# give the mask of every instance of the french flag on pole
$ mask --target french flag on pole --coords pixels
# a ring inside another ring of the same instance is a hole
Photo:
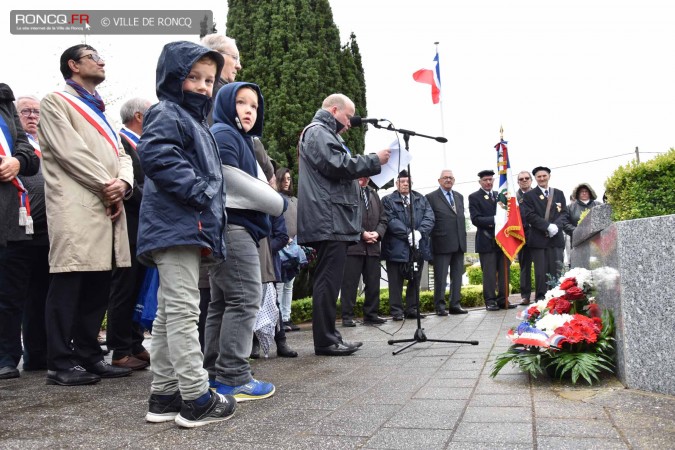
[[[432,103],[437,104],[440,102],[441,87],[440,76],[439,54],[437,51],[434,60],[434,69],[422,69],[413,73],[413,79],[418,82],[432,85],[431,86]]]

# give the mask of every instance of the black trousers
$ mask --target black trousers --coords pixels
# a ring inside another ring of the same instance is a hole
[[[508,280],[509,271],[505,267],[505,261],[508,265],[504,252],[499,249],[489,253],[479,253],[479,257],[483,276],[483,293],[485,304],[495,303],[500,306],[505,304],[506,296],[508,295],[505,284]]]
[[[35,241],[8,242],[6,247],[0,247],[0,367],[17,366],[23,354],[25,366],[32,368],[41,368],[45,366],[47,357],[45,323],[45,304],[50,277],[48,260],[49,246],[45,235],[43,245]],[[21,340],[23,330],[23,351]]]
[[[365,297],[363,309],[363,314],[365,320],[378,318],[379,305],[380,301],[380,278],[381,270],[380,261],[378,256],[354,255],[347,255],[340,294],[342,319],[354,319],[354,307],[356,303],[358,285],[360,277],[363,276],[364,284],[364,293]]]
[[[205,328],[206,320],[208,312],[208,306],[211,300],[211,292],[210,288],[199,288],[200,296],[200,311],[198,325],[198,330],[200,346],[203,353],[204,351],[204,342]]]
[[[535,276],[535,288],[537,300],[544,299],[546,293],[549,289],[548,283],[549,279],[556,280],[560,271],[563,269],[564,248],[548,247],[550,248],[531,248],[531,252],[534,264]]]
[[[403,266],[409,263],[386,261],[387,274],[389,289],[390,311],[392,316],[400,315],[404,313],[402,301],[402,294],[403,284],[405,279],[401,272]],[[419,301],[420,282],[424,261],[420,259],[417,263],[417,270],[414,277],[415,287],[413,290],[410,279],[406,291],[406,296],[405,315],[416,315]]]
[[[460,304],[462,277],[464,271],[464,253],[460,251],[451,253],[437,254],[433,254],[434,280],[434,302],[436,311],[444,311],[446,307],[445,300],[445,287],[448,270],[450,271],[450,289],[449,304],[450,308],[461,308]]]
[[[117,268],[112,271],[106,335],[107,347],[113,351],[112,358],[114,360],[143,352],[145,349],[143,345],[144,335],[142,326],[132,320],[139,293],[146,271],[146,267],[139,263],[136,258],[132,258],[132,266],[128,268]],[[135,248],[131,248],[131,254],[135,255]]]
[[[49,370],[67,370],[75,365],[90,366],[104,359],[97,337],[108,303],[110,291],[111,271],[96,271],[94,272],[76,272],[54,273],[50,284],[45,311],[46,320],[48,359],[47,364]]]
[[[524,245],[518,254],[518,259],[520,267],[520,291],[522,299],[530,299],[532,288],[531,284],[532,258],[530,246]]]
[[[314,274],[312,300],[313,305],[312,318],[313,322],[312,326],[314,343],[315,347],[325,347],[333,345],[341,341],[342,337],[335,325],[336,315],[336,305],[339,292],[342,281],[348,243],[340,241],[323,241],[312,244],[317,250],[317,263]]]

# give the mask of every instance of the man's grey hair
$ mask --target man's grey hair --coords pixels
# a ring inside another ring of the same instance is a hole
[[[201,39],[201,45],[215,51],[220,51],[229,46],[236,46],[236,43],[234,39],[226,36],[213,33],[215,34],[209,34],[205,36]]]
[[[349,105],[354,104],[346,95],[339,93],[329,95],[323,102],[321,108],[326,110],[332,107],[336,106],[340,109],[342,109]]]
[[[15,101],[15,105],[19,105],[17,104],[22,100],[31,100],[35,101],[39,103],[41,101],[36,96],[32,95],[20,95],[22,96],[18,96]]]
[[[123,123],[126,124],[134,119],[134,114],[137,112],[144,114],[147,110],[150,104],[150,101],[146,99],[137,97],[127,100],[122,106],[120,110],[120,116]]]

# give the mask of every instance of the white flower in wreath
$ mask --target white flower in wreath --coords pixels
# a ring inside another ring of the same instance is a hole
[[[573,268],[563,275],[560,280],[562,281],[567,278],[575,278],[578,286],[582,287],[587,284],[589,287],[593,287],[593,272],[587,269],[579,267],[575,267],[577,268]]]
[[[549,336],[553,335],[555,330],[573,319],[573,316],[568,314],[546,314],[540,319],[535,322],[535,327],[545,332]]]
[[[548,300],[553,299],[551,298],[562,297],[565,293],[565,291],[557,288],[555,288],[546,292],[545,297],[545,301],[548,302]]]

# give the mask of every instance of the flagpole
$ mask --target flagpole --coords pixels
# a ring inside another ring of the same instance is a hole
[[[441,86],[441,93],[439,103],[440,107],[441,125],[441,135],[445,137],[444,121],[443,108],[443,91]],[[449,169],[447,161],[447,154],[446,143],[443,143],[443,159],[444,163],[443,170]],[[439,42],[434,42],[436,49],[436,53],[438,56],[438,48]],[[438,63],[440,68],[440,55]]]
[[[509,270],[511,261],[507,258],[505,253],[503,253],[504,275],[504,279],[505,287],[504,285],[505,305],[505,309],[508,310],[509,308],[510,284],[510,275]],[[504,141],[503,137],[504,133],[503,125],[500,125],[500,142]],[[507,186],[509,186],[508,181],[509,183],[508,176],[509,176],[508,169],[508,165],[504,169],[506,170],[507,182]]]

